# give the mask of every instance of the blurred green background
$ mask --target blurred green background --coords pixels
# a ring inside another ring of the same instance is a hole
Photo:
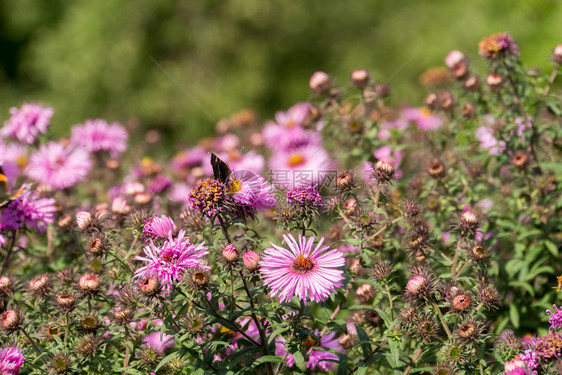
[[[56,107],[53,129],[59,135],[66,135],[70,126],[87,118],[103,117],[123,122],[132,117],[138,118],[145,129],[157,127],[167,136],[193,143],[198,138],[211,133],[217,120],[245,107],[253,108],[264,118],[271,117],[275,111],[308,98],[308,79],[315,70],[323,70],[334,76],[339,83],[345,83],[351,71],[360,68],[369,69],[376,80],[385,81],[391,79],[396,100],[416,103],[422,100],[425,92],[419,83],[419,75],[430,66],[443,65],[443,59],[451,49],[460,49],[472,57],[472,64],[484,66],[485,62],[477,57],[477,43],[484,35],[508,30],[519,43],[525,64],[550,69],[550,51],[562,41],[562,2],[558,0],[475,0],[471,1],[365,0],[284,1],[280,0],[226,0],[222,1],[132,0],[65,1],[61,0],[0,0],[0,119],[6,120],[10,106],[18,106],[23,101],[38,101]],[[155,61],[180,83],[189,95],[156,65]]]

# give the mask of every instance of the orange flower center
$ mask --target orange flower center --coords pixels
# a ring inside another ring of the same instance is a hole
[[[306,273],[310,271],[314,268],[314,264],[311,258],[307,256],[299,255],[294,261],[292,266],[292,270],[299,273]]]
[[[288,165],[291,167],[295,167],[301,165],[305,163],[305,158],[302,154],[298,153],[292,153],[289,157],[288,161]]]

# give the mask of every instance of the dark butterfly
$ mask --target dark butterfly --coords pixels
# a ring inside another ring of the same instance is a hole
[[[225,183],[228,181],[228,177],[230,176],[231,171],[227,164],[220,159],[213,153],[211,153],[211,164],[212,166],[215,179],[219,180],[220,182]]]
[[[9,204],[13,200],[20,196],[24,190],[24,187],[22,187],[13,194],[9,193],[8,179],[3,170],[0,164],[0,208],[5,206]]]

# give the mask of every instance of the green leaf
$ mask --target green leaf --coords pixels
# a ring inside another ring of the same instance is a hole
[[[292,353],[295,363],[300,370],[304,372],[306,371],[306,366],[303,354],[299,351],[294,352],[296,353]]]
[[[370,354],[371,350],[370,340],[368,335],[365,331],[360,325],[356,324],[355,325],[357,333],[357,334],[359,338],[362,343],[360,344],[363,352],[363,356],[366,357]]]
[[[170,361],[178,356],[178,352],[173,352],[162,359],[156,368],[155,371],[156,372]]]
[[[548,249],[554,256],[558,256],[559,254],[559,250],[557,246],[552,242],[548,240],[545,240],[545,245]]]
[[[520,317],[519,312],[515,304],[511,304],[510,307],[509,311],[510,319],[515,328],[519,328],[520,321]]]

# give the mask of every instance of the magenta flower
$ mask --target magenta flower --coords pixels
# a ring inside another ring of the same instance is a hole
[[[22,353],[20,349],[15,347],[11,347],[9,348],[2,348],[0,351],[0,374],[7,375],[15,375],[19,374],[19,370],[25,361],[25,358]]]
[[[14,107],[10,109],[11,116],[10,119],[5,122],[4,127],[0,130],[0,135],[16,139],[22,143],[33,144],[38,135],[46,133],[47,130],[50,124],[50,120],[54,112],[54,108],[47,108],[40,105],[32,103],[31,104],[23,103],[20,109]]]
[[[162,353],[167,349],[173,346],[175,342],[174,335],[169,335],[159,331],[153,331],[153,332],[144,337],[142,341],[147,345],[159,352]]]
[[[133,278],[142,280],[147,277],[154,277],[159,278],[165,290],[171,290],[175,281],[181,281],[181,274],[189,268],[199,267],[207,269],[209,268],[200,261],[208,252],[203,242],[198,245],[191,244],[189,239],[185,234],[185,230],[181,230],[175,238],[170,234],[162,246],[156,247],[152,239],[144,249],[145,256],[138,256],[133,259],[147,262],[147,264],[136,271]]]
[[[146,221],[143,229],[143,233],[146,240],[150,239],[163,238],[167,238],[175,233],[177,229],[177,227],[173,220],[169,217],[164,215],[151,217]]]
[[[261,173],[264,167],[265,163],[264,157],[252,150],[244,154],[242,154],[238,149],[234,149],[227,152],[222,153],[218,154],[219,158],[229,165],[231,170],[246,170],[257,174]],[[206,166],[210,165],[210,157],[211,156],[207,157]]]
[[[516,358],[505,363],[504,370],[504,375],[530,375],[531,373],[527,368],[524,362]]]
[[[128,134],[124,127],[118,123],[107,124],[107,121],[100,119],[94,120],[86,120],[83,125],[76,125],[72,127],[72,133],[71,142],[84,148],[91,152],[104,151],[108,151],[113,159],[125,151],[127,147]]]
[[[531,349],[526,349],[523,354],[519,354],[516,358],[524,362],[524,363],[530,371],[531,369],[533,375],[537,374],[536,368],[537,370],[539,366],[539,361],[536,352]]]
[[[203,147],[198,146],[193,148],[187,149],[179,153],[172,159],[171,166],[174,170],[178,171],[185,168],[190,168],[197,167],[201,166],[206,158],[208,158],[208,154]]]
[[[280,151],[273,154],[270,159],[269,164],[271,171],[269,172],[274,183],[284,189],[288,189],[297,186],[311,185],[317,183],[321,183],[326,173],[329,173],[332,166],[328,153],[321,147],[317,146],[309,146],[288,151]]]
[[[443,122],[443,118],[436,114],[432,114],[425,106],[420,108],[408,108],[403,110],[402,114],[407,120],[412,121],[417,125],[420,130],[425,131],[430,131],[435,130],[439,128]]]
[[[44,232],[49,223],[54,222],[54,214],[56,210],[55,205],[56,202],[54,198],[38,198],[36,192],[24,191],[19,197],[8,204],[0,213],[0,230],[8,229],[17,230],[26,225],[30,228],[36,229],[40,232]]]
[[[339,269],[345,262],[343,255],[340,251],[334,249],[330,250],[328,246],[322,246],[324,239],[320,240],[313,250],[315,236],[304,237],[300,234],[298,243],[292,235],[284,235],[284,240],[290,249],[283,248],[272,243],[273,248],[269,248],[264,251],[262,259],[259,263],[262,280],[269,287],[271,298],[277,295],[280,302],[290,301],[295,295],[306,304],[308,298],[313,301],[324,301],[334,292],[336,287],[342,287],[343,270]]]
[[[294,149],[310,146],[321,146],[322,142],[322,138],[317,131],[309,130],[299,126],[288,128],[284,128],[274,123],[269,122],[264,128],[262,132],[266,146],[275,151],[290,151]]]
[[[562,328],[562,309],[561,309],[555,305],[553,305],[554,309],[554,311],[548,310],[546,310],[546,314],[549,315],[549,322],[551,326],[550,328],[554,330],[558,330],[558,329]]]
[[[275,199],[272,186],[261,176],[250,171],[246,170],[233,171],[229,177],[228,190],[233,200],[236,204],[260,211],[267,210],[275,205]]]
[[[331,352],[323,350],[312,350],[305,364],[308,370],[313,370],[317,367],[323,371],[328,371],[333,369],[336,363],[328,360],[336,360],[340,359],[337,355]],[[311,336],[306,342],[307,349],[316,346],[328,349],[332,349],[341,352],[343,349],[335,337],[336,335],[334,331],[321,337],[319,346]],[[286,354],[285,339],[279,336],[276,340],[276,347],[275,354],[278,356],[283,356]],[[287,367],[292,367],[295,362],[294,357],[289,353],[286,358]],[[319,332],[315,330],[314,335],[318,336]]]
[[[475,137],[480,143],[480,147],[485,150],[487,150],[490,155],[497,155],[504,151],[506,145],[504,141],[498,141],[494,136],[492,128],[487,126],[483,126],[478,128],[475,132]]]
[[[85,179],[92,167],[92,163],[86,150],[78,147],[65,147],[60,143],[50,142],[45,145],[41,145],[39,149],[31,155],[28,167],[26,168],[26,172],[29,177],[34,180],[55,189],[63,189],[71,187]]]

